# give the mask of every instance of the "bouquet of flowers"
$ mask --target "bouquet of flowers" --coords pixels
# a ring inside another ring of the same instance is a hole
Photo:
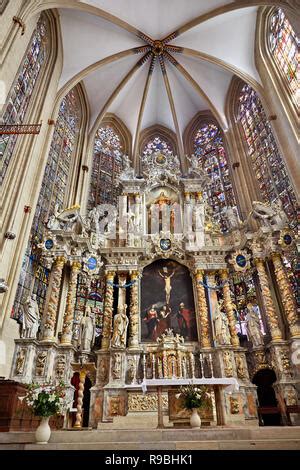
[[[195,408],[206,408],[210,406],[210,400],[211,396],[208,390],[208,387],[204,386],[198,387],[192,384],[188,384],[190,385],[180,387],[180,393],[176,394],[176,398],[182,398],[183,407],[186,409],[191,410]]]
[[[62,381],[58,385],[54,385],[50,383],[46,383],[42,384],[34,383],[28,385],[28,390],[25,396],[21,397],[20,396],[20,400],[24,400],[28,407],[32,409],[34,415],[42,417],[48,417],[57,414],[64,414],[65,409],[67,404],[66,401],[65,385]]]

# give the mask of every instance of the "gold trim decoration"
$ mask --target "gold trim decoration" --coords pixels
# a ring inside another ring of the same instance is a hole
[[[113,294],[114,288],[112,284],[115,276],[115,272],[108,272],[106,275],[106,286],[105,303],[103,321],[103,334],[101,346],[101,350],[108,350],[110,345],[111,333],[112,327],[113,305]]]
[[[275,274],[279,289],[284,310],[288,323],[292,338],[300,337],[300,326],[298,322],[297,312],[293,293],[289,282],[283,266],[281,257],[279,253],[274,253],[271,257],[274,267]]]
[[[267,274],[264,265],[264,261],[260,258],[253,259],[257,269],[257,270],[262,292],[262,298],[266,313],[267,320],[270,330],[271,336],[273,341],[282,340],[282,334],[279,325],[277,316],[273,302],[268,280]]]
[[[198,313],[200,320],[200,341],[202,348],[206,348],[211,346],[210,335],[209,316],[205,294],[205,290],[202,284],[203,282],[203,270],[198,269],[195,274],[196,284],[196,289],[198,301]]]

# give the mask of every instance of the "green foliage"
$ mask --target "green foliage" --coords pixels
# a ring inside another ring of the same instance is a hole
[[[65,386],[62,382],[58,385],[53,385],[49,383],[41,384],[32,383],[28,386],[28,390],[25,397],[21,397],[32,410],[34,415],[42,417],[48,417],[57,414],[63,413],[63,409],[65,405]]]

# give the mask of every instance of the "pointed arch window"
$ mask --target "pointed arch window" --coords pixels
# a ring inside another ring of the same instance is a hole
[[[300,41],[293,29],[288,19],[281,8],[277,8],[271,16],[269,21],[269,45],[271,54],[280,73],[289,87],[293,101],[298,106],[300,106],[300,70],[299,53]]]
[[[158,135],[150,139],[145,146],[143,150],[143,156],[151,155],[154,153],[159,152],[165,155],[166,156],[168,156],[173,154],[173,150],[171,144],[162,138]]]
[[[79,129],[82,122],[82,109],[80,101],[79,92],[74,88],[64,97],[61,103],[55,127],[37,204],[30,235],[30,239],[24,257],[19,281],[13,311],[13,317],[18,319],[22,311],[21,306],[28,296],[32,293],[36,294],[40,312],[43,311],[48,281],[49,273],[48,269],[41,264],[37,250],[37,244],[42,241],[44,228],[46,221],[58,210],[63,209],[72,171],[74,156],[77,148]]]
[[[228,160],[224,146],[223,136],[219,127],[214,122],[202,122],[196,129],[193,136],[193,152],[200,160],[203,169],[209,177],[211,182],[206,195],[210,205],[213,210],[215,221],[219,223],[222,231],[227,231],[227,225],[224,213],[224,209],[229,206],[234,207],[237,211],[237,206],[229,170]]]
[[[15,81],[7,97],[7,103],[1,120],[3,124],[21,124],[24,122],[32,97],[40,76],[47,63],[47,58],[49,54],[49,43],[48,38],[50,26],[46,15],[42,14],[33,33],[30,43]],[[5,176],[6,172],[14,151],[18,136],[16,135],[0,135],[1,183]]]
[[[116,131],[112,125],[104,125],[98,129],[95,138],[92,171],[88,203],[88,210],[99,204],[116,204],[119,193],[119,190],[116,183],[122,168],[122,159],[125,144],[121,136]]]
[[[238,97],[238,103],[237,118],[242,127],[245,139],[249,160],[253,169],[255,178],[258,184],[261,195],[264,201],[270,203],[281,200],[284,209],[290,219],[294,219],[296,198],[288,176],[284,162],[277,145],[270,123],[267,118],[260,99],[256,92],[247,84],[243,84]]]

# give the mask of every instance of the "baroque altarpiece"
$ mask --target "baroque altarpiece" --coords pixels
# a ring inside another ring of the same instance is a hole
[[[141,175],[137,175],[126,156],[116,178],[114,191],[119,194],[118,205],[96,204],[84,213],[78,205],[58,211],[50,218],[38,249],[43,264],[49,271],[49,281],[40,322],[35,321],[39,312],[33,296],[24,305],[24,315],[21,336],[16,342],[11,378],[19,382],[64,380],[72,397],[74,393],[72,378],[77,372],[76,426],[81,426],[86,377],[91,381],[88,425],[94,428],[130,413],[147,413],[157,406],[156,387],[164,387],[163,406],[168,408],[169,419],[175,422],[180,416],[175,396],[176,386],[191,382],[208,385],[211,390],[211,411],[205,419],[220,424],[258,424],[258,399],[254,377],[260,370],[273,370],[277,378],[273,386],[280,406],[298,405],[299,378],[292,358],[300,333],[293,291],[285,270],[284,262],[294,250],[295,241],[286,216],[280,204],[270,206],[254,200],[252,210],[242,222],[235,207],[227,206],[222,209],[222,216],[217,218],[209,196],[211,181],[200,167],[196,155],[189,158],[190,170],[184,175],[178,158],[171,153],[167,156],[158,150],[142,156]]]

